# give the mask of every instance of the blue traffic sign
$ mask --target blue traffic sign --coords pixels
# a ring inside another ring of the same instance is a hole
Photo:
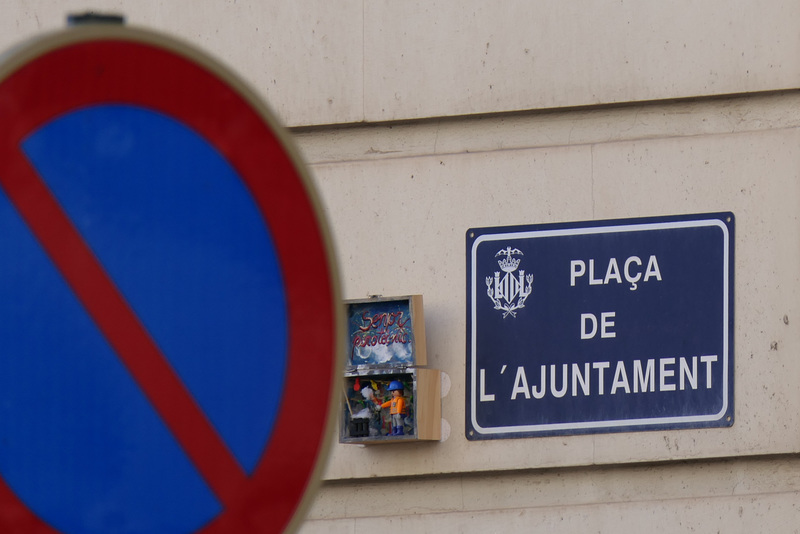
[[[467,438],[486,439],[597,432],[727,426],[733,424],[733,213],[510,227],[472,229],[467,232]]]
[[[268,112],[221,67],[185,47],[149,33],[113,27],[70,30],[23,49],[0,70],[0,190],[0,286],[4,297],[0,312],[0,529],[4,532],[125,533],[204,532],[281,532],[290,523],[306,495],[327,437],[330,403],[340,350],[336,283],[324,231],[305,179],[271,122]],[[321,405],[312,415],[292,398],[311,382]]]

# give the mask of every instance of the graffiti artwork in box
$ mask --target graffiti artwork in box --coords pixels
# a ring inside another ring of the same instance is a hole
[[[349,342],[349,366],[398,366],[420,364],[421,354],[417,354],[417,343],[415,327],[414,297],[393,299],[371,299],[367,301],[350,302],[347,309]]]

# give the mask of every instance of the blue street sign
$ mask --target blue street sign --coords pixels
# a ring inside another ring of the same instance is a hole
[[[733,213],[494,228],[470,229],[467,233],[467,371],[466,434],[470,440],[598,432],[726,426],[733,425]]]

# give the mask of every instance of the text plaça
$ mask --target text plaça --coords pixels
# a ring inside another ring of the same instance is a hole
[[[610,258],[605,271],[605,276],[597,279],[594,273],[603,271],[595,271],[595,259],[588,259],[588,285],[606,285],[612,282],[621,284],[624,280],[631,284],[630,291],[636,290],[640,281],[647,282],[652,278],[661,282],[661,274],[656,255],[650,255],[643,275],[642,270],[643,261],[637,256],[630,256],[625,260],[621,269],[616,258]],[[570,265],[570,286],[575,287],[577,280],[587,274],[587,263],[583,260],[571,260]]]
[[[675,358],[669,357],[654,359],[626,361],[616,361],[609,391],[610,396],[620,392],[629,393],[646,393],[682,391],[687,388],[695,390],[701,387],[712,389],[712,365],[718,361],[717,354]],[[610,361],[595,362],[539,365],[538,382],[531,384],[524,366],[517,366],[513,387],[509,395],[510,400],[525,399],[543,399],[549,392],[552,397],[561,398],[570,393],[571,397],[597,395],[605,395],[608,376],[605,372],[613,366]],[[497,394],[486,389],[486,369],[480,369],[479,398],[481,402],[490,402],[495,400]],[[505,374],[507,366],[503,365],[499,374]],[[700,380],[702,372],[705,380]],[[531,376],[536,379],[536,373]]]

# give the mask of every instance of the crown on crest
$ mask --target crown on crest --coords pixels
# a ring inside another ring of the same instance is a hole
[[[503,271],[509,273],[515,271],[519,265],[521,260],[516,258],[513,258],[512,255],[522,255],[521,251],[517,249],[512,249],[510,246],[505,249],[498,251],[495,257],[503,255],[505,256],[505,258],[498,260],[498,264]]]
[[[512,258],[505,258],[498,261],[500,268],[505,272],[512,272],[516,270],[521,260]]]

